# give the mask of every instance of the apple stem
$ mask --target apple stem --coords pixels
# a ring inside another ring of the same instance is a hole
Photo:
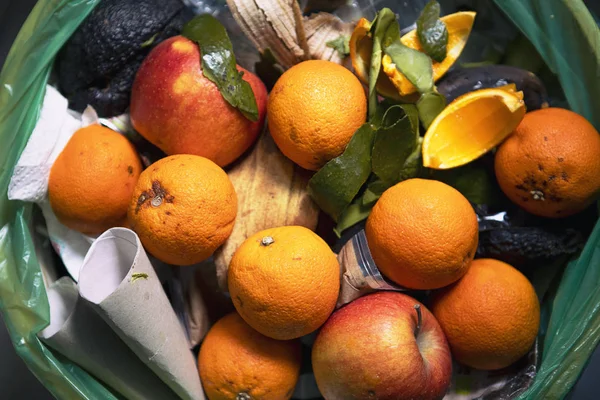
[[[415,304],[414,307],[415,311],[416,309],[417,317],[417,325],[416,325],[414,333],[415,337],[417,337],[420,332],[422,321],[422,315],[421,308],[419,304]]]

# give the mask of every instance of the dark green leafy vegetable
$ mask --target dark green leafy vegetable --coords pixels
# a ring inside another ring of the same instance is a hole
[[[437,116],[446,106],[446,101],[445,97],[441,94],[436,92],[429,92],[421,95],[419,99],[416,104],[418,111],[418,116],[426,130]]]
[[[426,5],[422,11],[420,16],[417,20],[417,35],[424,52],[437,62],[441,62],[446,58],[448,38],[448,32],[445,23],[439,19],[440,15],[440,6],[437,1],[431,0]]]
[[[334,49],[339,53],[340,57],[344,58],[350,54],[349,42],[350,38],[349,36],[340,35],[339,37],[326,43],[327,46]]]
[[[432,61],[430,57],[423,53],[402,44],[400,40],[400,30],[398,22],[395,19],[389,26],[385,34],[383,42],[383,50],[386,55],[390,56],[396,67],[417,89],[419,92],[424,93],[432,91],[433,87],[433,76]],[[381,57],[379,61],[381,64]]]
[[[254,122],[258,121],[258,110],[256,100],[250,84],[242,79],[243,74],[237,70],[236,61],[231,42],[223,25],[214,17],[208,14],[203,14],[195,17],[185,25],[182,32],[183,36],[197,43],[200,49],[203,74],[211,81],[216,84],[223,98],[234,107],[240,110],[245,117]]]
[[[390,186],[399,180],[400,174],[406,160],[417,146],[418,130],[418,126],[413,125],[409,116],[405,109],[414,109],[413,105],[405,104],[407,105],[396,105],[388,108],[383,117],[382,123],[375,136],[372,153],[372,170],[375,175]]]
[[[369,117],[370,118],[375,114],[378,104],[376,86],[377,79],[381,68],[382,54],[382,43],[387,30],[391,23],[396,21],[395,14],[388,8],[383,8],[377,15],[372,23],[371,32],[373,43],[369,75],[369,101],[368,105]]]
[[[308,184],[309,193],[319,207],[337,222],[344,211],[352,201],[368,178],[371,172],[371,150],[376,129],[370,123],[364,123],[354,134],[342,155],[329,161],[317,172],[313,175]]]

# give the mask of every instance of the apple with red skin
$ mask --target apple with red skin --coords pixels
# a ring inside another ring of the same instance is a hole
[[[268,93],[264,84],[257,76],[238,65],[237,70],[243,73],[242,79],[249,83],[254,94],[258,110],[258,120],[254,122],[245,117],[240,111],[229,104],[223,97],[216,84],[203,75],[200,52],[197,44],[182,36],[174,36],[157,45],[144,60],[136,74],[131,93],[130,116],[133,127],[146,139],[168,155],[179,154],[192,154],[205,157],[222,167],[228,166],[243,154],[257,139],[265,123]]]
[[[312,352],[313,371],[320,391],[326,400],[375,399],[386,400],[419,399],[426,400],[443,398],[450,386],[452,371],[451,352],[442,330],[432,313],[414,298],[398,292],[380,292],[359,298],[333,313],[320,331],[315,341]]]

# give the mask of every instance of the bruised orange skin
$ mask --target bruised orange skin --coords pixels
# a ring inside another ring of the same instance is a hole
[[[395,292],[379,292],[359,298],[333,313],[321,330],[314,344],[312,354],[313,369],[319,390],[326,400],[374,399],[384,400],[421,399],[442,399],[450,384],[452,365],[450,350],[442,330],[432,313],[416,300],[406,295]],[[420,304],[423,322],[416,340],[414,335],[417,319],[415,304]]]
[[[263,126],[266,114],[267,92],[264,85],[257,76],[238,66],[238,70],[244,72],[243,79],[249,82],[255,95],[259,113],[259,120],[255,122],[250,121],[237,109],[231,106],[222,96],[217,86],[203,75],[200,60],[200,53],[197,45],[183,36],[175,36],[156,46],[145,59],[137,73],[132,90],[130,110],[131,121],[135,129],[148,140],[169,155],[178,154],[192,154],[206,157],[222,167],[231,163],[244,153],[255,141]]]

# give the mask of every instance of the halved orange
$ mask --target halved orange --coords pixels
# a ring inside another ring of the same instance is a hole
[[[460,55],[465,46],[473,25],[476,12],[457,12],[440,18],[446,25],[448,32],[447,57],[440,63],[432,61],[434,81],[439,80],[449,69]],[[364,83],[368,85],[370,64],[372,49],[372,38],[368,35],[372,24],[363,17],[356,26],[350,40],[350,54],[353,67],[358,77]],[[413,93],[417,90],[403,74],[399,72],[389,56],[385,55],[382,58],[382,72],[379,76],[376,87],[378,92],[383,96],[398,99]],[[400,38],[403,44],[416,50],[423,51],[417,36],[416,30],[412,30]]]
[[[526,110],[522,91],[516,91],[515,85],[507,85],[502,87],[477,90],[460,96],[447,106],[434,120],[429,127],[424,137],[422,146],[423,166],[434,169],[448,169],[464,165],[478,158],[500,144],[507,136],[511,134],[524,117]]]

